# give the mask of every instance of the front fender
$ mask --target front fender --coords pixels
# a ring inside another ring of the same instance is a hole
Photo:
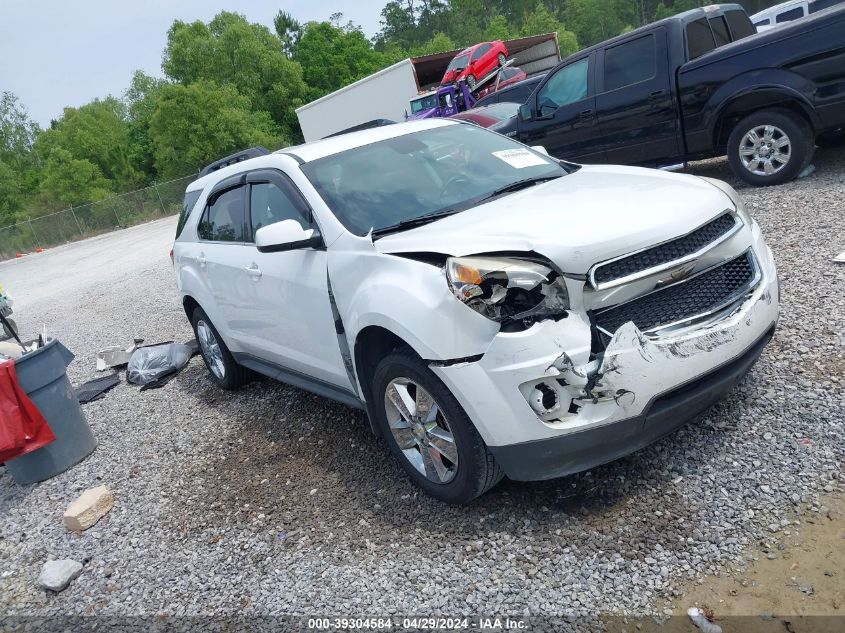
[[[354,349],[357,334],[369,325],[383,327],[401,338],[426,360],[442,361],[483,354],[499,329],[498,325],[463,305],[449,291],[444,273],[438,266],[395,255],[382,254],[376,251],[370,239],[348,236],[342,243],[333,245],[328,254],[328,269],[334,295],[350,348]]]

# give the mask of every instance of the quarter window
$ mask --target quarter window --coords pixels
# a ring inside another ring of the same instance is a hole
[[[809,13],[814,13],[834,6],[842,2],[844,0],[816,0],[810,3],[809,8]]]
[[[690,60],[694,59],[716,48],[714,37],[706,17],[689,23],[686,28],[688,55]]]
[[[184,198],[182,210],[181,211],[177,223],[176,238],[179,237],[188,219],[202,192],[201,188],[200,190],[190,191],[186,191]]]
[[[782,12],[776,16],[776,23],[782,23],[792,21],[800,18],[804,16],[804,11],[803,7],[797,7],[797,8]]]
[[[604,58],[604,90],[609,91],[650,79],[654,77],[656,72],[656,50],[654,34],[650,35],[607,49]]]
[[[745,11],[733,10],[725,12],[725,17],[729,26],[731,35],[731,40],[734,41],[747,37],[756,33],[755,25],[752,25]]]
[[[250,223],[253,239],[256,231],[261,228],[284,220],[293,219],[306,229],[310,224],[307,220],[299,204],[287,193],[271,182],[252,184],[250,188]]]
[[[235,242],[244,242],[244,214],[243,187],[237,187],[224,192],[215,198],[211,205],[207,206],[198,227],[198,233],[201,239],[214,241]]]
[[[579,101],[587,97],[588,93],[588,59],[582,59],[559,70],[552,76],[538,93],[538,106],[541,115],[547,115],[562,106]]]

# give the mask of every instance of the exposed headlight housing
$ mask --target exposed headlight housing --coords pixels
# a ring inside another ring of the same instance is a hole
[[[569,299],[564,280],[552,267],[533,261],[513,258],[479,257],[449,257],[446,263],[446,275],[451,290],[455,296],[469,307],[492,320],[503,323],[518,323],[526,327],[542,319],[564,317],[569,307]]]

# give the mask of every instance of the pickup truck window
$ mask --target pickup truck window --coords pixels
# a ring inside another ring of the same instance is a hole
[[[694,59],[716,48],[714,37],[708,22],[706,18],[702,18],[689,23],[686,28],[688,56],[690,60]]]
[[[724,17],[720,16],[717,16],[709,20],[712,31],[715,38],[716,45],[717,47],[722,46],[731,42],[731,38],[729,33],[727,24]]]
[[[804,11],[803,7],[797,7],[797,8],[789,10],[779,13],[776,17],[776,23],[780,23],[792,21],[800,18],[804,16]]]
[[[736,10],[726,11],[724,15],[730,28],[731,40],[734,41],[747,37],[756,33],[755,25],[752,25],[750,20],[744,11]]]
[[[834,6],[844,1],[842,0],[816,0],[809,4],[809,13],[814,13]]]
[[[587,97],[588,93],[588,69],[589,59],[585,58],[562,68],[555,72],[538,93],[537,106],[542,116],[546,116],[552,113],[561,106],[576,102]]]
[[[604,57],[604,78],[603,87],[604,91],[610,91],[653,78],[656,72],[656,52],[655,37],[653,33],[640,38],[606,49]]]
[[[756,27],[768,25],[770,24],[770,20],[769,18],[765,18],[757,21],[758,22],[754,22],[754,26]]]

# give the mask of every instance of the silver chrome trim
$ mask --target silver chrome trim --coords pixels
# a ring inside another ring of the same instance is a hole
[[[676,329],[682,326],[698,325],[702,321],[717,320],[707,318],[721,313],[741,300],[745,300],[749,294],[755,290],[762,278],[762,271],[752,250],[750,247],[740,255],[713,266],[669,286],[665,286],[634,298],[596,312],[596,316],[615,309],[648,296],[688,282],[699,276],[712,271],[724,265],[741,257],[746,257],[750,262],[753,273],[752,279],[745,285],[733,293],[717,306],[709,310],[672,322],[641,331],[651,338],[659,338],[659,333],[669,329]],[[596,325],[597,329],[612,338],[613,333]]]
[[[588,272],[588,280],[592,288],[599,291],[615,287],[665,271],[696,259],[706,252],[723,243],[741,229],[745,225],[737,210],[726,209],[720,214],[710,219],[682,235],[673,237],[662,242],[606,260],[594,265]],[[734,219],[734,226],[724,234],[704,247],[686,256],[622,277],[598,284],[595,279],[595,274],[598,269],[604,266],[683,238],[700,229],[725,213],[729,213]]]

